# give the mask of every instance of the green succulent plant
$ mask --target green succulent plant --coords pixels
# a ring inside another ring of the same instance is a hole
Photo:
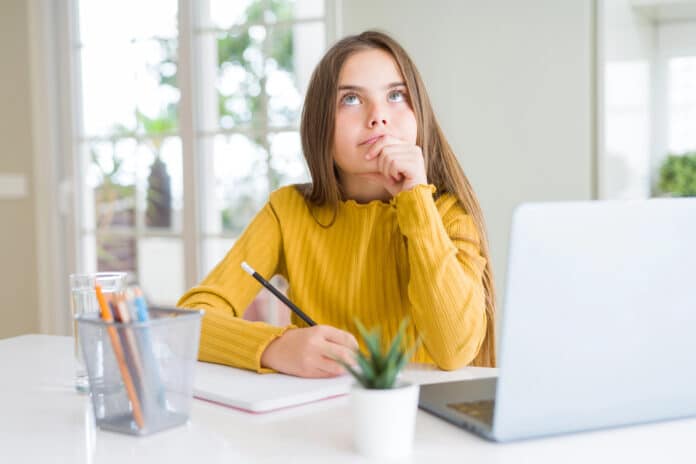
[[[341,360],[337,360],[365,389],[390,389],[394,387],[398,374],[408,361],[418,345],[418,339],[410,349],[405,348],[403,341],[409,318],[405,318],[401,323],[395,336],[385,353],[381,348],[381,332],[378,326],[368,331],[359,321],[355,321],[359,332],[368,350],[367,354],[360,351],[356,351],[356,359],[359,370]]]

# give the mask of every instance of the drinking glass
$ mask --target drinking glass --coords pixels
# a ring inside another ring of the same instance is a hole
[[[99,284],[103,293],[117,293],[125,291],[127,280],[127,273],[123,272],[96,272],[98,273],[70,274],[71,302],[71,309],[73,320],[74,351],[76,362],[76,368],[75,389],[79,392],[85,393],[89,392],[89,385],[88,378],[83,357],[76,317],[83,314],[100,312],[94,285]],[[102,347],[96,345],[95,349],[99,351]]]

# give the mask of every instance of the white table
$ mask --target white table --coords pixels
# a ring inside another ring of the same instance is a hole
[[[262,415],[253,415],[194,399],[190,424],[146,437],[138,438],[95,429],[88,397],[73,390],[74,361],[72,355],[72,338],[41,335],[28,335],[0,341],[0,463],[134,463],[199,464],[257,462],[352,463],[370,462],[355,453],[352,448],[348,397],[342,397]],[[506,444],[490,443],[424,412],[418,411],[414,453],[406,462],[434,464],[440,462],[493,463],[653,463],[696,462],[696,419],[668,422]],[[404,376],[409,380],[424,383],[495,375],[494,369],[468,368],[453,372],[443,372],[424,366],[409,366]]]

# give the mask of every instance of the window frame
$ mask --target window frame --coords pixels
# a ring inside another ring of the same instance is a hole
[[[81,126],[80,67],[78,48],[78,0],[32,0],[30,10],[32,50],[34,100],[42,99],[34,105],[34,126],[35,130],[56,135],[35,147],[35,171],[37,186],[37,245],[40,274],[37,278],[40,295],[39,321],[42,332],[70,335],[72,330],[67,283],[67,274],[86,271],[84,247],[85,233],[84,217],[83,172],[79,162],[84,133]],[[203,2],[196,0],[178,0],[178,79],[180,94],[178,135],[181,141],[183,178],[182,225],[180,232],[155,232],[135,230],[132,236],[137,240],[143,236],[180,237],[182,241],[185,289],[195,285],[203,276],[201,261],[204,236],[201,231],[202,207],[207,193],[201,190],[202,166],[200,160],[202,137],[212,135],[201,127],[202,116],[194,103],[202,93],[202,80],[196,71],[205,55],[201,52],[197,34],[206,29],[196,29],[197,9]],[[340,15],[342,0],[324,0],[324,27],[327,47],[342,35]]]

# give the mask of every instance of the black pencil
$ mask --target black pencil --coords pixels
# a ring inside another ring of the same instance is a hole
[[[249,265],[245,261],[240,264],[244,270],[262,284],[266,288],[284,303],[296,314],[310,326],[314,326],[317,324],[282,293],[259,274]]]

